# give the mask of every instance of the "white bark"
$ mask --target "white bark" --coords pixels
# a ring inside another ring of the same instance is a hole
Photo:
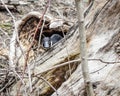
[[[86,39],[86,34],[84,22],[84,17],[82,22],[82,19],[84,11],[82,8],[82,5],[84,9],[85,4],[84,6],[83,4],[85,3],[82,4],[82,1],[80,0],[75,0],[75,2],[77,10],[78,19],[79,25],[79,32],[80,38],[79,36],[80,40],[80,56],[81,60],[82,72],[84,80],[85,88],[86,88],[87,96],[94,96],[94,94],[90,78],[88,65],[87,56],[87,47],[86,44],[87,46]]]

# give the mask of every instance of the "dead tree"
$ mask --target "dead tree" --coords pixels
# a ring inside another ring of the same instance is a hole
[[[62,28],[49,29],[48,26],[51,20],[47,16],[45,20],[41,21],[47,26],[44,26],[42,38],[51,34],[55,32],[61,33],[63,32],[66,36],[57,43],[53,45],[49,50],[41,46],[38,49],[36,45],[41,44],[41,39],[38,44],[37,40],[39,41],[36,35],[36,41],[30,52],[28,61],[28,65],[25,71],[24,77],[23,79],[24,83],[22,85],[20,89],[20,94],[24,96],[26,95],[41,96],[51,96],[49,95],[56,96],[56,95],[63,96],[87,96],[84,90],[83,77],[81,73],[81,69],[79,55],[80,51],[79,46],[79,40],[78,25],[77,23],[70,28],[69,27],[61,26]],[[85,19],[85,24],[87,36],[88,58],[88,63],[90,70],[90,74],[96,96],[119,95],[119,84],[120,78],[119,72],[120,72],[119,68],[120,48],[119,50],[120,42],[120,32],[119,25],[120,27],[120,22],[119,18],[120,14],[119,8],[120,4],[120,0],[108,0],[110,1],[102,0],[95,0],[93,5],[90,10]],[[32,38],[32,33],[34,29],[34,25],[38,23],[40,16],[39,12],[38,13],[30,14],[23,18],[20,22],[18,27],[19,35],[20,42],[18,44],[21,44],[22,49],[18,46],[17,52],[18,60],[16,68],[16,72],[21,76],[22,74],[24,63],[25,62],[24,57],[27,47],[30,43]],[[5,77],[10,77],[4,83],[0,82],[2,86],[5,85],[1,90],[2,93],[8,92],[12,95],[17,94],[18,86],[21,81],[19,77],[13,75],[11,70],[9,74],[2,76]],[[40,26],[39,30],[43,28]],[[61,24],[66,24],[65,22]],[[73,74],[70,74],[70,70],[71,72]],[[63,31],[60,29],[64,29]]]

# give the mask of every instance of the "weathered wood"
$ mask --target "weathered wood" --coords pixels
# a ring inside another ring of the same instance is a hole
[[[44,78],[49,82],[57,89],[57,93],[61,96],[70,96],[77,95],[84,96],[84,87],[82,83],[83,83],[82,74],[80,74],[81,70],[81,66],[79,64],[78,68],[77,66],[80,62],[71,63],[73,72],[71,77],[69,74],[69,69],[68,65],[63,66],[54,68],[54,66],[58,65],[61,63],[78,58],[80,53],[79,46],[79,41],[78,24],[75,24],[69,31],[64,39],[63,39],[58,43],[44,53],[37,55],[37,56],[34,60],[29,62],[31,70],[32,78],[32,83],[35,89],[32,93],[32,95],[39,95],[37,94],[38,90],[40,96],[44,96],[51,95],[54,91],[54,90],[42,80],[40,78],[41,75]],[[100,94],[105,90],[101,89],[103,82],[106,86],[110,86],[108,84],[109,82],[116,83],[108,78],[108,80],[105,79],[106,75],[111,71],[111,68],[115,65],[113,64],[107,64],[98,60],[101,59],[108,62],[114,61],[118,62],[118,56],[113,49],[114,49],[114,43],[118,41],[120,31],[119,30],[119,23],[120,21],[118,21],[119,15],[119,10],[118,12],[119,7],[113,7],[115,6],[119,6],[120,3],[119,0],[116,1],[112,0],[112,2],[106,1],[94,2],[93,8],[91,12],[87,15],[85,19],[85,23],[88,29],[86,30],[87,34],[87,37],[88,57],[94,59],[88,62],[90,70],[90,75],[91,73],[93,85],[97,86],[95,90],[96,91],[98,91],[97,95],[100,96],[106,95],[106,93]],[[23,80],[25,80],[27,85],[27,91],[29,94],[29,83],[27,78]],[[15,94],[16,92],[16,88],[19,83],[17,82],[14,87],[13,93]],[[24,93],[23,88],[24,90],[24,86],[22,86],[21,89],[21,94],[23,94]],[[114,25],[112,24],[116,21],[116,25],[112,27],[108,25]],[[111,74],[115,74],[114,71],[110,74],[110,78],[112,76],[115,76]],[[110,44],[110,48],[104,47]],[[53,68],[52,70],[48,70],[46,69],[51,69],[49,68]],[[101,92],[97,90],[100,88]],[[54,95],[52,96],[56,96],[56,91]],[[27,70],[26,69],[26,74],[28,74]],[[109,6],[114,6],[109,8],[108,9]],[[114,11],[112,11],[112,8],[114,8]],[[98,12],[98,9],[102,11]],[[95,15],[97,11],[98,15]],[[116,78],[120,75],[118,75],[114,78]],[[113,17],[112,21],[110,21],[111,19]],[[108,43],[112,41],[113,43]],[[108,50],[110,51],[105,51],[103,50]],[[112,39],[112,38],[116,38],[117,39]],[[117,67],[114,68],[117,70]],[[107,89],[110,90],[110,87]],[[111,28],[111,30],[107,29]],[[114,37],[114,36],[118,36],[118,37]],[[115,87],[115,85],[112,86]],[[40,88],[41,90],[38,89]]]
[[[98,60],[92,61],[88,61],[89,66],[90,70],[90,73],[92,77],[93,85],[95,85],[94,91],[95,89],[96,96],[104,96],[113,95],[111,96],[120,95],[119,92],[120,91],[116,87],[118,83],[117,82],[119,81],[117,77],[119,77],[120,75],[118,75],[120,71],[119,70],[118,66],[120,66],[119,56],[114,50],[114,46],[115,42],[118,44],[120,36],[120,30],[119,28],[120,24],[120,20],[118,19],[120,15],[120,11],[117,10],[119,10],[120,2],[119,0],[114,0],[108,1],[104,0],[100,0],[98,4],[98,0],[95,0],[95,1],[92,8],[90,12],[86,17],[85,19],[87,27],[88,49],[88,57],[91,58],[100,58],[104,61],[108,61],[108,63],[104,63]],[[83,78],[81,74],[79,74],[81,71],[81,66],[79,66],[77,70],[72,74],[72,78],[70,78],[64,83],[62,85],[58,90],[58,94],[62,95],[63,96],[86,96],[86,94],[84,92],[83,79],[81,78]],[[109,62],[111,62],[114,61],[117,63],[109,64]],[[96,11],[99,14],[95,15]],[[56,96],[56,94],[51,95],[54,96]],[[112,92],[111,89],[111,88],[113,88]],[[116,25],[115,23],[116,21]],[[113,67],[114,65],[114,69]]]
[[[119,65],[119,53],[120,39],[119,41],[120,35],[120,28],[119,30],[120,22],[119,18],[120,16],[120,1],[118,0],[95,0],[93,5],[85,19],[87,37],[88,57],[89,57],[88,64],[90,69],[90,73],[94,88],[94,90],[97,96],[105,96],[110,95],[114,96],[119,96],[119,80],[120,82],[119,76],[120,78],[119,72],[120,74]],[[55,67],[61,63],[65,64],[67,64],[63,62],[68,62],[69,60],[73,60],[79,58],[79,54],[80,52],[79,47],[79,43],[78,24],[75,24],[69,31],[64,39],[63,39],[56,44],[51,48],[43,53],[37,53],[36,57],[33,51],[31,51],[31,55],[30,59],[32,59],[28,62],[30,69],[30,74],[27,69],[25,73],[24,81],[26,85],[22,85],[21,89],[20,90],[21,95],[25,96],[25,89],[27,93],[27,95],[40,96],[50,96],[57,88],[57,93],[61,96],[85,96],[84,90],[83,79],[81,72],[80,60],[75,60],[78,62],[71,63],[72,73],[72,75],[69,74],[69,66],[67,65],[57,67]],[[19,81],[18,81],[11,86],[11,95],[15,95],[19,84]],[[19,62],[18,62],[20,71],[16,70],[20,73],[21,76],[22,65],[24,64],[24,58],[20,58]],[[28,74],[30,75],[31,73],[32,81],[32,89],[30,85]],[[55,89],[53,91],[53,88],[44,81],[47,80]],[[27,46],[22,46],[24,53]],[[19,57],[20,50],[18,47],[17,53],[18,51],[18,55]],[[51,96],[56,96],[56,91],[55,93]],[[25,23],[25,19],[22,21]],[[30,90],[33,89],[32,93]],[[106,61],[107,62],[102,62],[102,61]],[[20,44],[22,45],[21,41]],[[114,62],[113,64],[111,63]],[[46,69],[51,69],[49,70]],[[42,79],[41,78],[42,75]]]
[[[45,68],[50,68],[60,64],[61,63],[68,62],[66,61],[72,60],[78,57],[79,53],[79,37],[77,30],[78,26],[78,24],[77,24],[71,28],[70,29],[66,34],[64,38],[43,53],[39,53],[39,50],[34,53],[33,50],[31,50],[29,60],[28,62],[30,67],[30,71],[32,76],[33,83],[35,79],[37,82],[37,84],[35,84],[36,87],[33,92],[33,95],[36,94],[37,89],[39,85],[40,85],[42,89],[39,93],[41,96],[44,95],[49,95],[53,93],[54,91],[50,86],[45,83],[45,81],[41,80],[40,77],[40,75],[46,79],[47,79],[48,82],[57,89],[58,88],[59,88],[62,83],[69,78],[70,75],[69,70],[73,73],[74,71],[77,67],[79,63],[80,62],[71,62],[71,69],[69,69],[69,68],[68,64],[45,71],[47,69]],[[27,37],[22,35],[26,32],[29,32],[29,30],[25,28],[29,28],[29,27],[25,25],[27,25],[31,24],[33,28],[34,24],[35,24],[34,21],[34,20],[38,20],[35,18],[40,18],[40,13],[39,16],[37,12],[34,13],[33,11],[33,14],[28,14],[28,18],[26,15],[26,17],[22,19],[21,23],[18,24],[18,27],[20,39],[20,43],[22,47],[23,51],[24,51],[28,48],[28,44],[30,44],[30,42],[27,42]],[[18,48],[17,52],[18,56],[21,56],[21,54],[23,55],[21,59],[20,57],[19,64],[19,70],[21,67],[21,71],[25,60],[24,61],[24,56],[19,48]],[[24,85],[21,88],[21,92],[20,92],[22,95]],[[52,30],[59,30],[58,32],[60,31],[59,28],[56,28]],[[29,87],[26,89],[29,94]],[[26,74],[28,74],[28,70],[26,70]],[[26,82],[27,85],[29,85],[29,82]],[[16,87],[18,83],[19,85],[19,82],[17,82]],[[14,90],[15,93],[13,94],[16,94],[16,91]],[[47,86],[42,86],[45,84]],[[28,79],[24,79],[25,81]],[[32,20],[33,22],[30,22]],[[50,22],[49,19],[48,22]],[[61,30],[64,31],[64,29]],[[39,80],[37,80],[37,79],[39,78]],[[46,30],[47,26],[45,29]],[[44,29],[43,32],[44,34]],[[49,28],[48,30],[50,30]],[[34,58],[35,56],[35,60]],[[39,77],[37,78],[35,77]],[[49,90],[49,94],[48,92]],[[22,36],[24,37],[21,37]]]

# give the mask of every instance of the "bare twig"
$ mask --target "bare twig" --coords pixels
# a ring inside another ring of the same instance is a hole
[[[43,30],[45,23],[45,18],[43,18],[43,22],[40,32],[39,38],[38,49],[40,48],[40,44],[43,31]]]
[[[33,88],[32,87],[32,80],[31,75],[30,66],[28,64],[28,70],[29,82],[30,91],[31,93]]]
[[[47,12],[48,7],[49,8],[51,0],[48,0],[48,2],[44,11],[39,22],[35,31],[35,33],[33,38],[35,41],[35,39],[37,35],[36,35],[38,32],[38,30],[42,23],[42,21],[46,12]]]
[[[9,60],[10,58],[9,63],[9,64],[11,68],[15,68],[14,60],[16,56],[15,54],[16,52],[15,53],[16,47],[16,40],[17,32],[17,28],[15,22],[15,18],[5,4],[3,0],[1,0],[2,4],[6,7],[5,8],[12,18],[14,25],[14,29],[15,27],[13,34],[10,45],[10,53]]]
[[[45,78],[41,77],[40,77],[44,82],[45,80],[45,84],[46,83],[55,91],[57,96],[59,96],[57,91],[54,86],[49,83]]]
[[[71,79],[72,71],[71,64],[70,63],[68,64],[69,70],[70,79]],[[65,47],[66,49],[67,57],[68,63],[70,61],[69,54],[67,46]],[[61,28],[63,35],[65,39],[66,40],[67,40],[65,35],[62,28]],[[65,42],[69,43],[67,41]],[[73,91],[72,89],[71,92]],[[71,84],[70,83],[70,85],[71,85]]]
[[[10,15],[12,18],[14,26],[14,30],[12,38],[10,42],[10,50],[9,61],[9,65],[11,69],[20,79],[23,84],[24,84],[24,82],[19,75],[15,70],[16,65],[15,67],[16,53],[16,46],[18,34],[16,23],[15,18],[6,5],[3,1],[4,0],[1,0],[2,3],[5,7],[7,11]]]
[[[64,66],[69,64],[73,64],[74,62],[81,62],[81,59],[75,59],[77,60],[73,60],[63,63],[59,64],[53,67],[47,69],[37,74],[35,74],[35,76],[39,75],[44,72],[46,72],[50,70]],[[88,59],[88,61],[97,61],[107,64],[113,64],[120,63],[119,61],[117,62],[116,62],[112,61],[114,62],[104,61],[100,59]],[[78,63],[74,63],[76,64]]]
[[[85,28],[84,19],[83,21],[81,20],[85,18],[83,18],[83,13],[84,9],[82,8],[86,8],[85,7],[84,3],[85,4],[89,1],[87,0],[75,0],[75,5],[77,10],[77,14],[79,25],[79,34],[80,38],[79,36],[80,40],[80,54],[82,71],[84,82],[85,87],[87,94],[87,96],[94,96],[94,93],[91,81],[90,79],[89,70],[87,56],[87,51],[86,36]]]
[[[0,31],[3,33],[10,39],[10,37],[7,32],[6,32],[0,28]]]
[[[29,54],[30,51],[33,45],[36,41],[35,39],[37,35],[36,35],[39,31],[38,30],[42,23],[42,21],[46,12],[47,12],[48,6],[49,8],[50,2],[52,0],[48,0],[48,2],[42,15],[36,29],[33,37],[33,41],[32,42],[28,48],[27,52],[26,53],[24,66],[23,71],[22,77],[23,79],[24,75],[27,65]],[[19,95],[21,85],[23,84],[20,82],[20,86],[18,88],[17,96]]]
[[[48,4],[47,4],[42,16],[40,19],[40,20],[35,31],[33,38],[33,40],[28,49],[26,55],[24,67],[23,73],[23,75],[25,71],[27,66],[28,56],[29,58],[29,53],[34,43],[36,42],[35,39],[37,35],[36,35],[40,26],[41,26],[42,22],[42,21],[47,10],[49,6],[50,2],[50,0],[47,1],[49,1]]]
[[[38,56],[39,52],[40,44],[42,36],[43,30],[45,23],[45,18],[43,18],[43,22],[40,32],[38,45],[37,49],[37,53],[36,56]],[[34,60],[33,63],[33,74],[34,72],[36,60]]]
[[[120,63],[119,61],[117,62],[115,61],[111,62],[109,61],[105,61],[101,59],[88,59],[88,61],[99,61],[103,63],[110,64]]]

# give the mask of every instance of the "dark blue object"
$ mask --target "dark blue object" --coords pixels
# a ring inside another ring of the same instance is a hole
[[[63,38],[61,35],[57,34],[53,34],[50,38],[50,42],[51,46],[55,44],[57,42]]]

